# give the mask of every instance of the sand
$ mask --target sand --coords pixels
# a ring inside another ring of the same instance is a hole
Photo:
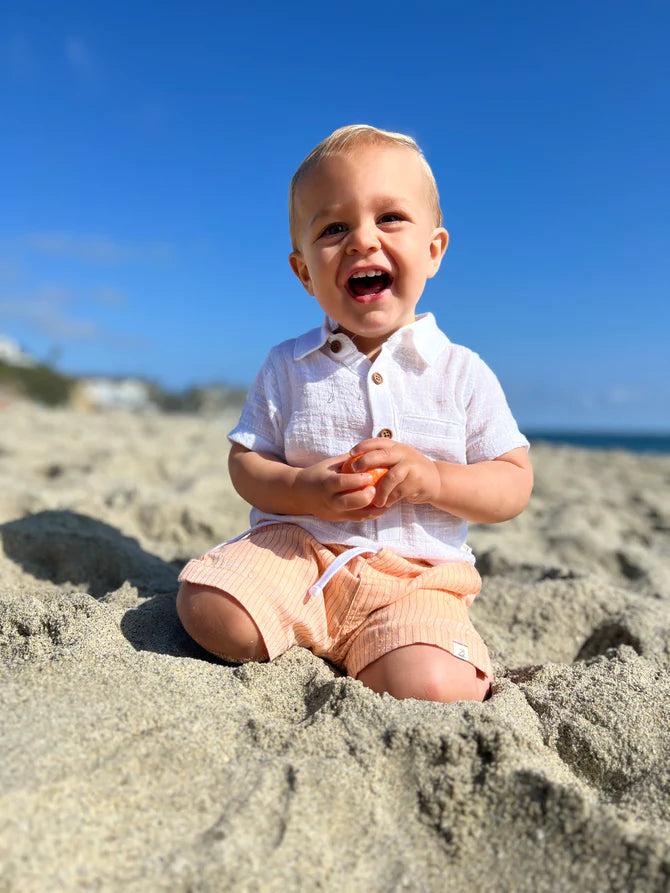
[[[294,649],[273,663],[232,667],[207,655],[181,630],[174,608],[177,573],[184,562],[247,527],[248,508],[233,491],[226,472],[226,433],[233,419],[121,413],[87,414],[42,408],[15,400],[0,412],[0,890],[340,891],[443,890],[549,891],[666,890],[670,887],[670,458],[534,446],[537,485],[528,511],[509,523],[470,531],[485,585],[471,612],[492,653],[498,681],[489,702],[443,705],[378,696],[302,649]]]

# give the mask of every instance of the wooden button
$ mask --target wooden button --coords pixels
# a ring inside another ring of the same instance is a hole
[[[383,376],[378,372],[376,372],[372,374],[372,381],[376,384],[381,384],[383,381]]]
[[[330,348],[333,353],[336,353],[340,352],[342,346],[340,341],[336,340],[334,340],[330,342]]]
[[[384,429],[381,429],[378,435],[379,437],[388,438],[392,438],[393,434],[392,430],[387,428],[382,428]]]

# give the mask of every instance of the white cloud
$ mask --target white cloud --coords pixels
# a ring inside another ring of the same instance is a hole
[[[27,247],[39,254],[52,257],[62,257],[94,263],[113,264],[126,259],[129,254],[128,249],[108,238],[103,236],[75,236],[64,233],[34,233],[26,236],[24,241]]]
[[[81,39],[72,36],[67,38],[65,45],[65,57],[73,70],[79,75],[87,79],[93,77],[95,73],[95,64],[93,56],[89,49]]]
[[[0,299],[0,313],[7,319],[26,323],[42,334],[54,339],[66,341],[86,341],[100,338],[105,333],[96,323],[89,320],[78,318],[70,312],[67,306],[70,299],[68,291],[62,288],[50,286],[44,286],[36,288],[32,293],[16,298]]]
[[[46,71],[49,65],[49,57],[43,52],[41,57],[32,41],[22,34],[14,32],[0,42],[0,62],[14,81],[25,82]],[[99,61],[86,42],[76,35],[69,35],[62,43],[62,38],[56,38],[60,45],[56,49],[62,53],[61,58],[80,81],[91,85],[96,81],[100,72]]]
[[[0,296],[0,319],[21,323],[57,343],[95,342],[116,348],[137,350],[146,348],[146,338],[137,334],[118,333],[108,330],[73,307],[77,298],[71,289],[57,285],[41,285],[20,294]],[[94,289],[91,296],[95,302],[117,307],[126,302],[126,296],[118,290],[111,287]]]
[[[637,389],[629,385],[620,385],[612,388],[604,394],[605,402],[615,406],[622,406],[633,405],[638,402],[639,395]]]
[[[167,243],[158,241],[142,244],[125,244],[103,235],[79,235],[63,232],[41,232],[26,234],[18,241],[27,248],[42,256],[70,259],[92,264],[115,265],[126,262],[135,262],[164,263],[170,260],[174,254],[172,246]]]
[[[110,286],[102,286],[94,289],[92,296],[96,303],[112,307],[120,307],[125,305],[129,302],[127,296],[117,288]]]

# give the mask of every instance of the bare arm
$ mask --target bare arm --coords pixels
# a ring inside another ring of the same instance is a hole
[[[389,471],[377,486],[373,505],[387,507],[404,498],[415,504],[427,503],[469,521],[491,523],[507,520],[519,514],[527,505],[533,487],[533,471],[526,450],[522,447],[510,451],[493,460],[468,465],[430,460],[409,446],[392,441],[375,438],[359,443],[351,452],[364,454],[356,463],[357,470],[379,466],[389,467]]]
[[[229,471],[233,485],[242,498],[260,510],[275,514],[312,515],[329,521],[368,520],[381,516],[386,510],[386,506],[376,507],[371,504],[376,492],[367,473],[341,474],[339,469],[349,454],[327,459],[306,468],[297,468],[288,465],[272,454],[251,451],[238,444],[233,444],[229,457]]]
[[[481,523],[494,523],[510,519],[521,513],[527,506],[533,486],[533,470],[525,448],[520,447],[493,460],[467,465],[442,462],[435,463],[439,471],[441,487],[437,506],[469,521]]]

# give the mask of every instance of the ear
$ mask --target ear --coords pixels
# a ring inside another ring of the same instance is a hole
[[[438,271],[447,248],[449,240],[449,236],[447,230],[442,227],[434,229],[429,246],[429,251],[428,278],[433,277]]]
[[[291,252],[288,258],[291,268],[302,284],[305,289],[310,295],[314,296],[314,291],[312,285],[311,277],[306,263],[301,253],[298,250]]]

